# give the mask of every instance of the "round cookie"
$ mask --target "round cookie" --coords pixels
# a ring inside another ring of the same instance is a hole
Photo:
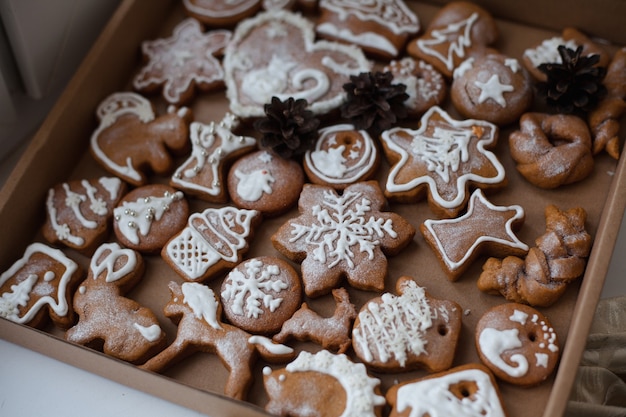
[[[536,309],[527,305],[515,303],[507,303],[495,307],[487,311],[477,323],[475,337],[477,351],[482,362],[499,378],[510,383],[522,386],[531,386],[536,385],[547,379],[554,369],[559,358],[559,348],[557,336],[548,319]]]
[[[318,138],[314,149],[306,152],[303,165],[308,178],[312,183],[329,186],[335,189],[341,190],[354,183],[370,179],[375,174],[380,162],[380,156],[375,143],[366,130],[358,130],[351,124],[339,124],[320,129]]]
[[[300,305],[301,299],[301,287],[299,275],[292,266],[285,261],[275,257],[264,256],[250,259],[240,264],[229,273],[224,280],[221,287],[221,300],[226,318],[233,324],[242,329],[255,334],[266,334],[278,332],[285,321],[290,318]]]
[[[271,151],[259,150],[239,158],[231,167],[228,174],[227,183],[228,193],[236,207],[260,211],[264,216],[271,217],[284,213],[296,204],[304,184],[304,173],[300,164],[293,160],[283,158]]]
[[[430,64],[423,60],[409,57],[405,57],[401,59],[392,61],[382,70],[391,72],[393,76],[394,82],[404,84],[406,88],[405,92],[410,96],[404,103],[409,116],[417,117],[433,106],[442,104],[447,94],[447,85],[443,75]]]
[[[171,237],[184,228],[189,214],[188,204],[182,192],[161,184],[152,184],[137,188],[130,192],[121,200],[119,205],[114,209],[114,231],[118,240],[125,246],[143,253],[154,253],[159,251]]]
[[[185,12],[189,15],[208,25],[215,26],[231,26],[244,19],[252,16],[260,10],[262,5],[262,0],[241,0],[237,1],[227,0],[183,0],[182,2]]]
[[[466,59],[454,72],[450,93],[452,102],[461,115],[470,118],[485,120],[501,126],[515,122],[532,104],[533,99],[532,78],[517,59],[498,54],[488,54],[483,56],[476,56]]]

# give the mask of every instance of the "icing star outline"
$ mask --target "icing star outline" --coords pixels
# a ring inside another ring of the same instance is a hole
[[[386,156],[392,166],[386,181],[385,194],[387,198],[402,201],[419,201],[423,187],[428,190],[428,199],[431,207],[436,213],[446,217],[455,217],[464,207],[468,199],[468,189],[471,184],[478,188],[502,185],[506,181],[505,170],[495,154],[487,149],[496,145],[498,132],[498,127],[490,122],[472,119],[462,120],[454,120],[444,110],[437,106],[433,106],[421,117],[420,126],[417,130],[400,127],[393,128],[383,132],[381,136]]]
[[[528,253],[529,247],[516,236],[514,229],[518,228],[524,221],[525,217],[524,209],[519,205],[497,206],[488,201],[481,190],[475,190],[470,198],[467,212],[463,216],[453,219],[432,220],[428,219],[420,226],[420,230],[433,249],[440,255],[440,259],[450,278],[454,280],[466,270],[471,260],[481,252],[489,252],[498,247],[498,253],[506,253],[512,255]],[[465,233],[470,229],[479,228],[479,233]],[[446,234],[449,238],[445,238]]]

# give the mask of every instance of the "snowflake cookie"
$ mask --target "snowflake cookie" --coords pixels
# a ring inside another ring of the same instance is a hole
[[[352,333],[352,342],[355,353],[366,365],[380,371],[405,371],[424,366],[429,372],[443,371],[452,365],[461,329],[462,309],[456,302],[436,299],[430,295],[412,279],[408,277],[400,277],[396,284],[397,295],[386,293],[367,302],[361,309],[355,321]]]
[[[381,136],[384,151],[388,160],[392,166],[386,181],[385,196],[392,200],[403,202],[413,202],[421,200],[428,191],[428,202],[433,212],[441,217],[455,217],[466,205],[469,199],[469,190],[470,186],[482,189],[500,187],[506,184],[505,170],[495,154],[489,150],[496,145],[499,131],[497,126],[485,121],[469,119],[460,121],[452,119],[441,107],[434,106],[422,116],[420,127],[416,130],[398,127],[384,131]]]
[[[196,89],[208,91],[224,86],[224,73],[220,63],[216,58],[223,50],[231,39],[232,32],[225,30],[215,30],[204,33],[201,25],[195,18],[187,18],[176,26],[171,37],[149,41],[145,41],[141,44],[143,57],[147,62],[133,80],[133,87],[140,92],[148,93],[162,88],[162,95],[168,103],[180,105],[189,101],[194,95]]]
[[[290,318],[300,305],[301,299],[301,287],[299,275],[288,262],[275,257],[265,256],[247,260],[236,267],[227,275],[222,284],[221,291],[221,299],[225,315],[229,322],[247,331],[257,334],[267,334],[277,332],[286,320]]]
[[[340,196],[332,187],[306,184],[300,196],[299,205],[300,216],[289,220],[272,236],[272,242],[275,248],[294,262],[300,262],[306,296],[315,297],[328,293],[334,288],[338,287],[342,278],[346,278],[349,284],[358,289],[380,291],[384,290],[387,271],[387,256],[395,255],[411,242],[416,230],[406,219],[395,213],[381,211],[386,201],[376,181],[367,181],[348,186]]]

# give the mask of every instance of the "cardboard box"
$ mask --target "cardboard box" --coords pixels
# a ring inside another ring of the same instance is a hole
[[[34,240],[41,241],[39,230],[43,222],[47,190],[58,182],[107,174],[91,158],[88,151],[89,138],[96,125],[95,110],[100,101],[111,93],[130,89],[130,79],[140,66],[140,42],[170,35],[172,29],[184,16],[179,2],[171,0],[138,1],[125,0],[118,9],[41,127],[0,193],[0,223],[4,232],[0,244],[0,270],[5,270],[21,256],[26,246]],[[595,239],[584,277],[572,285],[554,306],[541,310],[552,320],[562,345],[562,357],[557,373],[540,386],[528,389],[501,384],[504,401],[511,417],[526,415],[556,416],[563,414],[606,273],[626,204],[626,170],[623,157],[617,162],[605,154],[597,155],[593,174],[582,182],[554,190],[541,190],[524,181],[516,171],[507,149],[507,138],[512,128],[501,130],[497,153],[507,172],[510,185],[489,197],[494,204],[521,204],[526,211],[526,222],[517,236],[530,245],[545,231],[544,207],[551,202],[564,209],[580,205],[588,211],[587,229]],[[253,370],[258,379],[252,386],[248,402],[236,402],[221,395],[226,372],[215,355],[196,354],[160,375],[147,372],[89,349],[67,343],[58,329],[36,330],[0,319],[0,337],[54,358],[212,416],[265,416],[262,407],[266,399],[261,380],[262,360]],[[592,35],[620,43],[626,43],[623,32],[618,31],[626,2],[619,0],[605,0],[593,6],[593,13],[579,13],[570,2],[527,2],[523,5],[484,0],[483,4],[500,18],[501,39],[496,46],[508,55],[520,57],[523,50],[560,31],[563,26],[577,25]],[[473,328],[484,310],[505,301],[500,297],[482,294],[474,286],[481,269],[482,259],[474,263],[459,281],[453,283],[447,280],[432,251],[418,232],[413,243],[399,255],[389,259],[388,290],[393,292],[393,282],[402,275],[411,276],[438,298],[450,298],[460,303],[466,313],[455,365],[478,361],[474,346]],[[181,279],[157,256],[147,257],[148,273],[141,285],[128,296],[151,308],[157,315],[171,342],[177,329],[160,311],[169,297],[166,287],[168,281]],[[222,91],[200,96],[192,105],[196,120],[206,123],[220,119],[229,106]],[[295,215],[293,211],[280,218],[266,220],[256,233],[247,257],[277,253],[267,242],[275,230],[287,219]],[[417,226],[432,215],[425,202],[414,204],[394,204],[390,207]],[[425,27],[437,10],[438,5],[410,2]],[[388,375],[372,373],[383,381],[383,392],[395,381],[425,375],[424,370],[409,373]],[[310,300],[313,308],[328,313],[335,307],[331,300]],[[376,294],[353,290],[352,301],[359,306]],[[66,252],[85,267],[89,260],[71,251]],[[208,204],[193,200],[191,209],[198,212]],[[377,179],[384,179],[388,168],[384,165]],[[320,349],[314,345],[301,344],[301,348]]]

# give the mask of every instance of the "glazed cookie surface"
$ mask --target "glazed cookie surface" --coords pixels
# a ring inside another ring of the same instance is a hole
[[[74,297],[73,304],[78,317],[78,323],[66,332],[65,339],[74,343],[94,347],[102,345],[102,351],[106,354],[122,360],[137,364],[143,363],[166,346],[166,334],[162,330],[154,313],[148,308],[131,299],[124,297],[123,294],[131,290],[142,279],[145,269],[144,260],[139,253],[131,249],[123,249],[116,243],[105,243],[98,248],[91,259],[88,276],[79,287]]]
[[[465,117],[489,121],[500,126],[515,122],[531,106],[533,99],[533,85],[530,76],[517,59],[498,54],[487,54],[482,56],[476,56],[468,58],[455,69],[450,92],[452,102],[457,110]]]
[[[537,385],[548,378],[554,370],[560,354],[557,336],[548,319],[536,309],[527,305],[514,303],[507,303],[495,307],[487,311],[480,319],[476,327],[476,347],[481,361],[499,378],[510,383],[525,386]]]
[[[439,220],[427,219],[419,228],[426,241],[435,252],[449,278],[454,281],[460,277],[480,254],[488,253],[492,256],[522,256],[526,254],[529,248],[526,244],[520,241],[515,232],[523,223],[525,219],[524,209],[520,205],[497,206],[488,201],[480,190],[476,190],[470,198],[467,212],[462,216],[452,219],[443,219]]]
[[[185,153],[189,147],[188,136],[192,115],[190,110],[184,107],[179,109],[170,106],[167,114],[157,116],[150,101],[138,94],[131,92],[121,92],[112,94],[100,103],[97,110],[97,115],[100,122],[98,127],[91,136],[90,151],[95,160],[108,171],[134,186],[140,186],[148,183],[148,177],[151,173],[162,175],[170,173],[174,166],[173,157]]]
[[[354,184],[346,188],[340,196],[333,188],[317,185],[305,184],[299,200],[299,216],[286,221],[272,237],[272,243],[277,250],[293,261],[301,263],[301,271],[305,293],[311,297],[320,296],[339,286],[341,280],[345,277],[350,285],[359,289],[383,291],[387,269],[387,256],[392,256],[398,253],[411,242],[416,230],[407,220],[395,213],[382,211],[386,201],[376,181],[367,181]]]
[[[351,124],[339,124],[320,129],[318,138],[313,149],[305,153],[303,165],[308,178],[313,183],[328,186],[340,190],[351,184],[369,179],[375,174],[380,162],[380,157],[376,144],[366,130],[358,130]]]
[[[139,251],[143,253],[158,253],[168,240],[183,228],[189,214],[189,209],[187,201],[183,193],[166,185],[158,184],[152,184],[137,188],[125,195],[118,205],[114,210],[114,218],[113,229],[118,240],[125,246]]]
[[[262,0],[183,0],[182,3],[187,14],[194,17],[203,23],[214,26],[231,26],[242,20],[255,14],[262,7]]]
[[[418,33],[420,25],[417,15],[407,7],[403,0],[380,0],[365,2],[356,2],[344,0],[320,0],[319,7],[321,14],[318,20],[316,28],[317,34],[323,38],[339,41],[356,45],[360,47],[368,54],[385,59],[391,59],[400,55],[408,38]]]
[[[424,366],[429,372],[439,372],[447,369],[452,365],[461,329],[462,308],[456,302],[437,299],[431,296],[410,277],[400,277],[396,284],[397,295],[386,293],[367,302],[361,309],[355,321],[352,332],[353,346],[356,355],[368,366],[379,371],[392,372],[406,371]]]
[[[220,296],[225,316],[231,324],[255,334],[268,334],[277,332],[286,320],[290,318],[300,305],[302,295],[299,275],[289,263],[276,257],[264,256],[244,261],[229,272],[222,283]]]
[[[64,182],[49,189],[46,201],[46,221],[42,229],[43,236],[49,242],[53,244],[59,243],[77,250],[84,254],[89,255],[106,239],[109,231],[114,208],[126,192],[127,186],[117,177],[101,177],[96,179],[87,179]]]
[[[405,91],[409,96],[404,104],[410,116],[417,117],[421,115],[429,109],[434,106],[442,104],[447,94],[448,89],[444,76],[430,64],[423,60],[410,57],[404,57],[401,59],[392,61],[382,69],[392,73],[394,82],[403,84],[407,87]]]
[[[411,416],[438,416],[442,415],[497,417],[507,417],[502,398],[496,381],[490,371],[484,366],[477,364],[470,364],[456,367],[446,371],[426,376],[422,378],[399,383],[394,385],[387,391],[386,398],[392,409],[390,417]]]
[[[380,379],[369,376],[363,364],[353,362],[344,354],[334,354],[326,350],[322,350],[316,353],[302,351],[296,359],[289,363],[285,368],[273,371],[267,366],[263,371],[265,389],[270,399],[264,409],[273,415],[303,417],[312,415],[327,416],[349,416],[380,417],[385,400],[379,393]]]
[[[73,324],[75,319],[72,301],[74,292],[83,275],[81,267],[61,251],[41,243],[32,243],[26,249],[21,259],[17,260],[11,267],[0,275],[0,316],[17,323],[37,328],[43,327],[50,319],[57,326],[61,328],[68,328]]]
[[[208,208],[200,213],[193,213],[189,218],[186,226],[163,247],[161,254],[164,260],[185,280],[202,282],[214,278],[216,274],[227,268],[237,266],[248,249],[248,242],[252,237],[253,230],[261,220],[261,213],[255,210],[238,209],[230,206],[226,206],[219,208]]]
[[[267,217],[273,217],[288,211],[296,204],[305,181],[305,176],[302,167],[297,161],[286,159],[271,151],[261,150],[243,156],[236,160],[230,168],[227,179],[228,193],[233,202],[237,207],[246,209],[257,210]]]
[[[385,196],[391,200],[403,202],[411,202],[420,201],[427,193],[429,205],[433,212],[441,217],[455,217],[465,206],[469,198],[470,186],[483,189],[503,186],[506,182],[505,170],[495,154],[490,149],[496,145],[499,130],[497,126],[485,121],[469,119],[460,121],[453,119],[443,110],[435,105],[422,116],[420,128],[416,130],[398,127],[382,132],[381,138],[386,157],[392,166],[385,184]]]
[[[256,141],[253,137],[238,135],[234,133],[240,122],[236,116],[227,113],[219,123],[211,122],[207,124],[199,122],[192,122],[189,129],[192,148],[191,154],[175,171],[170,180],[170,185],[206,201],[224,203],[228,201],[228,188],[225,180],[230,164],[238,157],[253,150],[256,145]]]
[[[264,104],[269,103],[273,96],[285,101],[289,97],[296,99],[306,99],[310,110],[316,114],[325,114],[340,107],[346,97],[342,85],[349,81],[349,76],[369,70],[371,66],[360,49],[353,46],[325,41],[315,41],[315,35],[312,23],[301,15],[281,10],[261,13],[239,24],[234,33],[233,39],[226,50],[223,62],[226,75],[227,94],[232,112],[242,118],[264,117]]]
[[[472,55],[476,53],[482,53],[499,38],[499,30],[493,17],[485,10],[474,3],[461,1],[454,1],[441,8],[430,23],[425,32],[409,42],[407,46],[407,53],[416,58],[422,59],[432,65],[446,77],[450,79],[456,67]]]

